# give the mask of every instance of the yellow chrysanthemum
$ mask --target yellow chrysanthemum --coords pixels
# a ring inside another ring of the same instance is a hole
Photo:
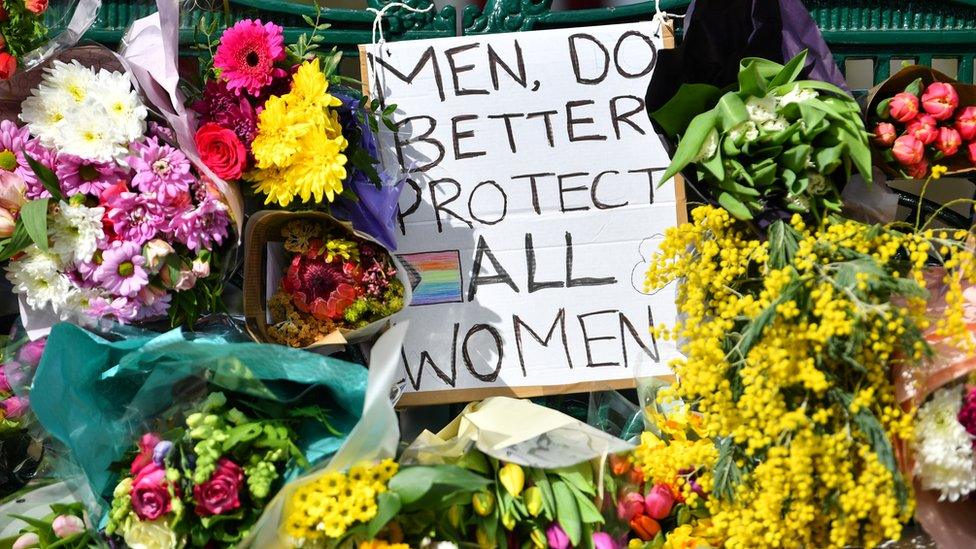
[[[313,129],[311,124],[295,110],[290,109],[285,99],[281,97],[273,96],[265,103],[264,110],[258,115],[258,131],[251,147],[258,170],[262,170],[275,167],[283,168],[289,166],[302,145],[302,139],[309,131]]]

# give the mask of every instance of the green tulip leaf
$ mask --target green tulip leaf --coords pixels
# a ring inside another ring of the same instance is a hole
[[[766,187],[772,184],[775,180],[777,168],[776,164],[771,162],[770,164],[759,167],[754,166],[752,169],[754,184],[758,187]]]
[[[917,78],[907,86],[904,90],[904,92],[917,96],[921,95],[922,87],[922,78]]]
[[[718,194],[718,201],[720,205],[736,218],[742,220],[751,220],[753,217],[747,206],[734,196],[731,193],[723,191]]]
[[[739,96],[734,93],[728,93],[723,96],[719,100],[715,108],[718,112],[719,126],[720,130],[726,132],[745,121],[749,120],[749,115],[744,102]]]
[[[48,210],[49,198],[42,198],[35,200],[29,201],[24,204],[20,212],[20,220],[26,230],[27,233],[40,250],[45,251],[49,251],[48,236]]]
[[[879,102],[876,107],[876,115],[880,118],[886,120],[889,118],[889,106],[892,98],[888,98]]]
[[[743,65],[738,75],[739,91],[739,95],[744,98],[747,97],[764,97],[766,94],[766,83],[760,71],[760,64],[755,59]]]
[[[688,127],[695,114],[705,112],[712,109],[722,94],[721,90],[714,86],[706,84],[683,84],[672,98],[655,112],[650,114],[651,119],[655,121],[669,137],[673,138],[684,133]]]
[[[812,146],[805,144],[800,144],[786,150],[780,158],[783,165],[789,169],[798,173],[806,170],[809,162],[812,151]]]
[[[740,154],[741,150],[737,147],[733,139],[728,134],[722,138],[722,142],[721,153],[727,156],[734,156]]]
[[[805,192],[809,185],[809,179],[807,176],[799,177],[788,186],[788,189],[790,193],[797,196],[801,195]]]
[[[577,546],[580,542],[582,535],[581,519],[578,505],[570,487],[562,480],[557,480],[552,483],[552,487],[556,503],[556,512],[557,520],[571,542],[572,546]]]
[[[814,156],[814,162],[818,171],[822,174],[827,175],[837,169],[841,164],[842,155],[846,148],[844,144],[840,144],[835,146],[823,148],[815,151]]]
[[[760,192],[755,188],[743,185],[731,180],[725,180],[717,183],[716,186],[725,191],[731,192],[741,197],[745,196],[758,197],[760,196]]]
[[[804,68],[808,50],[803,50],[787,63],[769,83],[769,87],[773,88],[786,85],[793,82]]]
[[[680,141],[669,166],[662,177],[660,184],[663,184],[697,159],[706,140],[715,129],[717,117],[715,111],[707,111],[696,116],[689,125],[687,131]]]

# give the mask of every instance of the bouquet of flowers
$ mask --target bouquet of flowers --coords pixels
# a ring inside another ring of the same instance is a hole
[[[915,463],[913,472],[920,481],[922,489],[939,491],[939,501],[961,501],[976,493],[976,455],[973,448],[976,438],[976,379],[964,379],[935,390],[918,409],[915,420],[916,436],[912,446]]]
[[[874,90],[871,95],[867,112],[873,123],[873,145],[882,166],[892,176],[914,179],[926,179],[935,165],[946,165],[949,173],[964,173],[976,169],[976,88],[958,83],[943,74],[926,67],[912,66],[904,69]]]
[[[749,220],[756,217],[782,219],[795,212],[821,217],[830,212],[839,212],[841,204],[839,190],[850,176],[854,167],[869,181],[871,176],[870,152],[858,105],[845,91],[829,83],[799,79],[807,56],[804,51],[784,65],[757,58],[743,59],[739,74],[738,89],[723,94],[719,89],[706,85],[686,85],[661,109],[651,115],[670,136],[681,136],[671,164],[662,177],[666,181],[690,165],[694,166],[697,180],[704,183],[716,202],[738,219]]]
[[[29,385],[29,381],[33,374],[33,370],[39,363],[47,340],[42,338],[35,341],[25,341],[15,346],[8,346],[5,353],[9,354],[0,365],[0,436],[8,432],[20,430],[22,421],[29,410],[29,397],[22,394],[18,396],[15,392],[15,387],[19,392],[25,385]]]
[[[405,286],[400,272],[389,253],[380,245],[359,236],[324,213],[309,212],[299,213],[265,211],[254,215],[248,224],[249,246],[248,264],[259,262],[263,253],[268,253],[269,262],[284,265],[280,273],[269,273],[269,278],[264,281],[267,315],[256,315],[248,321],[252,336],[293,347],[306,347],[341,342],[335,336],[356,338],[367,333],[367,328],[401,310],[405,302]],[[261,297],[261,281],[255,279],[245,285],[245,309]],[[267,237],[267,243],[255,237],[258,233]],[[266,317],[271,321],[266,325],[262,322]]]
[[[55,59],[22,104],[20,116],[23,126],[9,120],[0,121],[0,248],[0,260],[8,260],[7,276],[30,309],[49,308],[62,319],[89,322],[105,317],[124,323],[168,316],[173,324],[192,323],[202,311],[217,309],[222,286],[217,247],[227,240],[230,221],[227,207],[209,181],[197,173],[189,158],[178,148],[167,129],[148,120],[149,111],[125,72],[90,68],[74,60],[66,63]]]
[[[330,83],[339,81],[334,72],[341,56],[336,51],[326,54],[316,51],[322,36],[302,36],[296,44],[285,46],[282,27],[257,20],[242,20],[225,30],[219,40],[210,41],[212,68],[205,72],[206,84],[193,108],[199,113],[201,124],[196,132],[195,139],[203,160],[219,177],[229,180],[243,178],[252,182],[254,191],[265,197],[264,203],[287,207],[296,202],[307,204],[333,203],[339,196],[356,196],[357,190],[367,183],[379,186],[383,179],[374,166],[377,162],[375,140],[366,119],[366,102],[354,100],[354,91],[330,92]],[[318,31],[328,26],[310,20]]]
[[[127,473],[115,487],[104,534],[122,538],[128,546],[180,547],[190,544],[197,546],[231,547],[244,538],[274,491],[288,465],[307,467],[308,463],[297,445],[296,422],[309,417],[318,417],[330,429],[322,409],[281,407],[280,414],[269,415],[260,406],[254,407],[243,399],[230,404],[222,392],[209,393],[204,403],[187,412],[175,425],[167,425],[142,435],[134,458],[122,460]]]
[[[51,55],[63,48],[71,46],[88,28],[94,20],[100,5],[100,0],[0,0],[0,80],[7,80],[17,72],[18,67],[31,68],[43,62]],[[50,28],[65,28],[66,32],[52,40],[50,36]]]

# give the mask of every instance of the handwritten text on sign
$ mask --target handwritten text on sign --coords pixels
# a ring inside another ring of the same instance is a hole
[[[370,92],[398,108],[393,116],[400,132],[383,134],[384,161],[413,171],[400,202],[398,252],[408,267],[415,289],[407,316],[411,322],[402,357],[408,391],[427,394],[417,402],[463,400],[476,394],[463,389],[510,388],[517,394],[553,392],[554,386],[632,379],[637,363],[656,363],[663,374],[675,348],[651,339],[649,325],[674,322],[673,291],[647,296],[640,293],[645,263],[666,228],[677,223],[674,185],[656,186],[669,160],[648,120],[643,99],[662,42],[653,23],[598,27],[394,43],[366,48]]]

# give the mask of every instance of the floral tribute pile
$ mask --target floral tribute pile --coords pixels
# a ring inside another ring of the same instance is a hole
[[[127,473],[115,487],[105,535],[120,538],[130,547],[174,547],[191,546],[232,547],[246,536],[282,477],[285,466],[292,463],[309,466],[298,447],[290,418],[307,417],[307,409],[294,410],[291,416],[279,418],[256,418],[254,411],[246,413],[240,409],[245,403],[229,404],[224,393],[210,393],[202,404],[185,414],[184,419],[164,432],[148,432],[141,436],[135,456],[121,463]]]
[[[49,6],[49,0],[1,0],[0,5],[0,80],[7,80],[16,72],[19,58],[26,53],[38,47],[48,35],[48,29],[43,20]]]
[[[297,219],[289,222],[282,230],[284,249],[293,255],[277,290],[269,300],[268,307],[274,324],[269,329],[269,334],[274,342],[295,347],[305,347],[338,330],[354,330],[390,316],[403,308],[404,286],[397,276],[397,269],[388,253],[379,245],[357,237],[340,227],[309,219]]]
[[[217,309],[221,286],[217,247],[228,239],[229,213],[214,185],[196,172],[188,157],[178,148],[167,129],[147,120],[148,110],[125,73],[55,61],[45,72],[40,84],[21,105],[22,127],[10,120],[0,122],[0,246],[0,259],[8,259],[7,276],[29,307],[38,310],[48,307],[61,318],[86,323],[105,317],[124,323],[169,317],[173,324],[192,323],[202,311]]]
[[[294,203],[311,204],[333,203],[340,195],[355,196],[349,181],[364,178],[378,184],[381,179],[374,166],[377,161],[370,152],[371,136],[364,136],[364,127],[357,122],[366,116],[361,104],[329,90],[340,54],[324,55],[315,51],[322,37],[318,35],[303,36],[297,43],[285,46],[282,28],[274,23],[263,23],[259,20],[242,20],[226,30],[219,39],[207,45],[212,49],[212,68],[204,73],[207,80],[200,98],[194,105],[202,121],[195,138],[203,160],[217,175],[227,180],[245,179],[252,182],[254,192],[265,196],[265,203],[286,207]],[[326,24],[315,24],[315,30],[326,28]]]

